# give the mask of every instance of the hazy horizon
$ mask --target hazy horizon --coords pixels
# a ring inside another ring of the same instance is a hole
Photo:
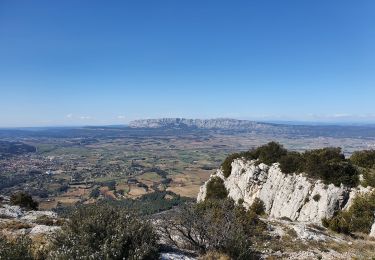
[[[197,118],[231,118],[258,121],[298,122],[340,124],[375,124],[375,28],[375,1],[266,1],[170,1],[115,1],[108,3],[97,1],[6,1],[0,2],[0,127],[111,125],[125,124],[134,119],[172,117]]]
[[[215,118],[192,118],[176,117],[172,118],[197,119],[205,120],[216,119],[233,119],[238,120],[253,121],[259,123],[261,123],[287,125],[325,126],[331,125],[332,126],[375,126],[374,122],[347,121],[314,121],[292,120],[261,120],[237,118],[225,118],[221,117]],[[46,128],[64,128],[87,127],[115,127],[128,126],[131,121],[138,120],[156,119],[169,118],[167,117],[162,117],[158,118],[140,118],[120,123],[86,124],[54,124],[38,125],[18,125],[0,126],[0,129],[9,129]]]

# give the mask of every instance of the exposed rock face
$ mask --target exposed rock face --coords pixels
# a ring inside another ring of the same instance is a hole
[[[339,210],[344,209],[352,199],[358,192],[359,188],[351,189],[345,186],[337,187],[332,184],[327,185],[319,180],[310,180],[302,174],[284,174],[280,169],[277,163],[270,166],[264,164],[256,165],[254,161],[247,161],[240,159],[236,159],[232,164],[232,171],[229,177],[225,178],[220,170],[210,177],[216,176],[224,180],[224,184],[228,191],[228,196],[232,198],[236,201],[240,199],[244,199],[244,204],[247,208],[252,204],[255,198],[261,199],[265,203],[266,212],[270,218],[288,218],[294,221],[298,221],[320,223],[322,218],[330,218]],[[206,182],[200,189],[197,200],[202,202],[206,195]]]
[[[0,233],[3,233],[9,235],[27,234],[31,236],[40,235],[50,234],[61,228],[58,226],[49,226],[37,223],[38,218],[42,217],[46,217],[52,220],[58,217],[56,213],[51,211],[35,211],[33,210],[29,211],[25,210],[18,206],[14,206],[7,204],[0,204],[0,225],[10,223],[26,224],[25,227],[27,228],[17,229],[13,229],[11,226],[7,228],[0,230]],[[9,198],[1,196],[3,202],[9,202]]]

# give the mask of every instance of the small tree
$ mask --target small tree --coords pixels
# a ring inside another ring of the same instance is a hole
[[[10,199],[10,203],[13,205],[16,205],[29,210],[37,210],[38,208],[38,202],[34,201],[30,195],[26,193],[22,192],[20,192],[12,195]]]
[[[258,198],[255,198],[254,201],[250,207],[249,210],[253,212],[258,215],[261,215],[265,213],[265,206],[263,201]]]
[[[224,199],[227,197],[228,193],[225,187],[224,182],[221,178],[217,177],[212,177],[207,184],[206,193],[206,199]]]
[[[363,151],[358,151],[354,152],[350,158],[350,159],[352,162],[354,164],[361,167],[368,168],[375,168],[375,150],[365,150]]]
[[[166,240],[178,247],[197,250],[202,254],[211,251],[215,251],[229,255],[233,259],[253,259],[256,254],[252,248],[252,241],[255,236],[262,236],[266,226],[253,211],[247,211],[242,205],[237,205],[230,198],[225,200],[209,200],[197,204],[186,206],[176,213],[170,215],[166,215],[161,222],[160,230]]]

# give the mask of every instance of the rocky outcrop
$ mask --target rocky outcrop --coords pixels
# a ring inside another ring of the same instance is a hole
[[[37,220],[44,219],[51,220],[52,223],[57,223],[58,216],[55,212],[49,211],[45,211],[25,210],[18,206],[8,205],[10,204],[3,204],[9,202],[8,198],[0,196],[2,203],[0,203],[0,234],[12,235],[27,234],[31,236],[41,235],[45,235],[53,233],[60,229],[60,226],[54,224],[52,225],[46,225],[41,223]]]
[[[363,188],[349,188],[342,185],[338,188],[332,184],[328,185],[319,180],[312,180],[308,178],[303,174],[284,174],[280,169],[277,163],[270,166],[263,164],[256,165],[255,161],[248,161],[240,159],[236,159],[232,164],[232,168],[231,175],[227,178],[224,177],[222,171],[220,170],[210,177],[216,176],[224,180],[224,184],[228,192],[228,196],[237,201],[241,198],[244,202],[244,206],[248,207],[252,204],[255,198],[259,198],[264,202],[266,212],[270,218],[286,218],[295,221],[299,221],[317,223],[321,223],[321,218],[330,218],[338,211],[347,207],[357,193],[370,191],[371,189],[364,190]],[[201,201],[205,199],[207,182],[200,189],[197,200]]]

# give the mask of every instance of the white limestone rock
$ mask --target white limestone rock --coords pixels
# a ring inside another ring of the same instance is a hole
[[[186,255],[182,253],[172,252],[164,252],[160,254],[160,259],[163,260],[195,260],[198,258]]]
[[[374,223],[371,228],[371,230],[369,236],[371,237],[375,237],[375,223]]]
[[[57,214],[55,212],[49,211],[28,211],[24,213],[24,215],[20,218],[23,220],[24,220],[28,222],[32,222],[39,218],[40,217],[45,216],[51,218],[57,218]]]
[[[43,234],[43,235],[47,234],[51,234],[61,229],[60,227],[56,226],[38,225],[37,225],[32,228],[31,229],[29,233],[32,236]]]
[[[242,159],[237,159],[233,161],[231,175],[226,179],[220,169],[216,173],[209,178],[216,176],[222,179],[230,197],[236,201],[242,198],[245,207],[249,207],[253,202],[255,198],[259,198],[264,202],[266,212],[270,218],[288,218],[293,221],[310,222],[320,224],[322,218],[330,218],[339,210],[344,209],[353,198],[358,193],[357,189],[351,189],[343,185],[337,187],[332,184],[328,185],[319,180],[312,180],[308,178],[303,174],[284,174],[280,169],[277,163],[270,166],[263,164],[256,165],[255,160],[251,161],[247,161]],[[200,189],[197,200],[201,201],[205,199],[207,182]]]
[[[18,206],[12,206],[5,204],[0,207],[0,217],[4,218],[18,218],[22,216],[23,216],[23,212],[21,208]]]

